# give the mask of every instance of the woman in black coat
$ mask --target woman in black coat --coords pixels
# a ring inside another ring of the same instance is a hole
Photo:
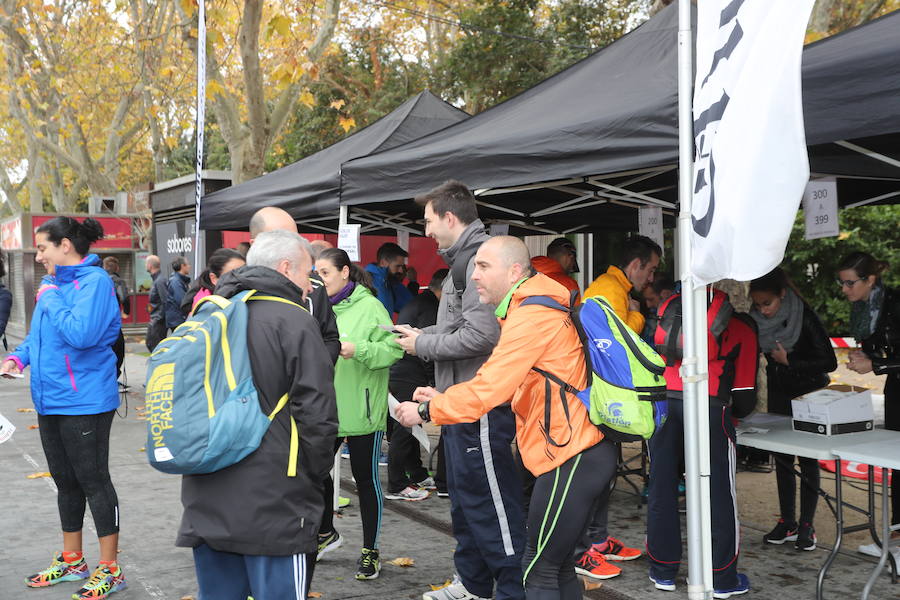
[[[887,375],[884,391],[885,429],[900,431],[900,292],[884,287],[881,277],[888,265],[863,252],[857,252],[849,255],[840,263],[837,282],[846,298],[852,303],[850,328],[861,349],[851,352],[847,368],[862,374],[873,372],[877,375]],[[900,524],[900,475],[892,478],[892,525]],[[891,538],[900,537],[900,532],[895,531]]]
[[[789,284],[786,275],[779,267],[768,274],[751,282],[750,293],[753,305],[750,313],[758,327],[760,348],[767,358],[768,409],[770,413],[792,415],[791,399],[826,386],[830,379],[827,374],[837,368],[837,362],[828,336],[818,317]],[[819,466],[815,459],[798,457],[803,481],[800,492],[800,520],[796,522],[794,455],[774,454],[781,517],[773,530],[764,536],[765,543],[777,544],[793,540],[797,549],[812,551],[817,546],[813,523],[819,488]]]

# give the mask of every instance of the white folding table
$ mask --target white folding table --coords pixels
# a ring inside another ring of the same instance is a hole
[[[882,532],[881,543],[882,551],[880,559],[875,569],[869,578],[862,594],[862,600],[866,600],[877,578],[887,562],[891,544],[891,534],[889,512],[888,469],[900,470],[900,432],[889,432],[895,434],[895,440],[871,440],[838,449],[836,453],[842,460],[855,461],[869,466],[870,480],[873,468],[880,468],[882,477],[881,491],[882,495]]]
[[[844,456],[840,454],[844,449],[863,444],[900,443],[900,432],[877,429],[871,431],[834,435],[830,436],[793,430],[790,417],[785,416],[781,420],[769,415],[766,424],[748,429],[738,428],[736,444],[777,453],[821,460],[834,460]],[[818,575],[816,593],[817,600],[823,600],[824,581],[827,572],[840,550],[843,534],[868,529],[877,542],[877,534],[874,521],[873,478],[871,470],[869,478],[869,512],[859,510],[868,516],[867,523],[844,528],[842,488],[842,478],[840,465],[836,463],[835,474],[835,500],[836,536],[834,545]]]

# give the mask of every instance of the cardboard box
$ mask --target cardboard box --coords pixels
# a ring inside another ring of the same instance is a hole
[[[804,395],[792,400],[793,422],[793,430],[829,435],[867,431],[874,429],[874,415],[870,390],[855,391],[844,391],[832,389],[822,389]]]

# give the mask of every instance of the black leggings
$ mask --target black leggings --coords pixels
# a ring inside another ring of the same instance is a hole
[[[796,516],[796,479],[794,469],[794,456],[784,454],[772,453],[775,460],[777,485],[781,517],[788,524],[794,524]],[[801,474],[800,499],[800,523],[812,524],[816,509],[820,479],[820,473],[818,460],[811,458],[798,457]]]
[[[602,441],[565,462],[559,467],[541,475],[535,481],[528,514],[528,539],[523,561],[524,582],[527,600],[582,600],[583,588],[574,571],[575,563],[573,552],[592,516],[600,509],[599,503],[608,500],[609,485],[617,467],[617,448],[613,442]]]
[[[38,415],[40,437],[49,469],[58,490],[58,505],[63,532],[77,532],[82,531],[86,502],[90,505],[98,537],[105,537],[119,532],[119,512],[117,495],[110,478],[108,466],[109,440],[114,411],[91,415]]]
[[[350,455],[351,471],[357,487],[363,530],[363,547],[370,549],[377,549],[383,511],[383,493],[377,468],[384,431],[379,431],[362,436],[350,436],[346,438]],[[334,530],[333,516],[333,503],[334,483],[331,476],[327,476],[324,485],[325,507],[319,533],[326,534]],[[333,451],[337,452],[342,440],[338,438]]]

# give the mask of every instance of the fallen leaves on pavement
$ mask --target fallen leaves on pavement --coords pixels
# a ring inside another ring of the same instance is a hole
[[[28,428],[30,430],[34,430],[39,428],[39,425],[35,424],[31,424],[33,425],[29,425]]]
[[[17,412],[24,413],[33,413],[37,411],[33,408],[28,407],[30,408],[17,408]]]
[[[414,559],[407,557],[399,557],[389,561],[389,565],[390,564],[401,567],[411,567],[415,565]]]
[[[51,474],[48,472],[37,472],[26,476],[28,479],[47,478],[51,477]]]
[[[447,587],[451,585],[452,581],[448,579],[444,583],[436,585],[430,585],[432,591],[436,591]]]

